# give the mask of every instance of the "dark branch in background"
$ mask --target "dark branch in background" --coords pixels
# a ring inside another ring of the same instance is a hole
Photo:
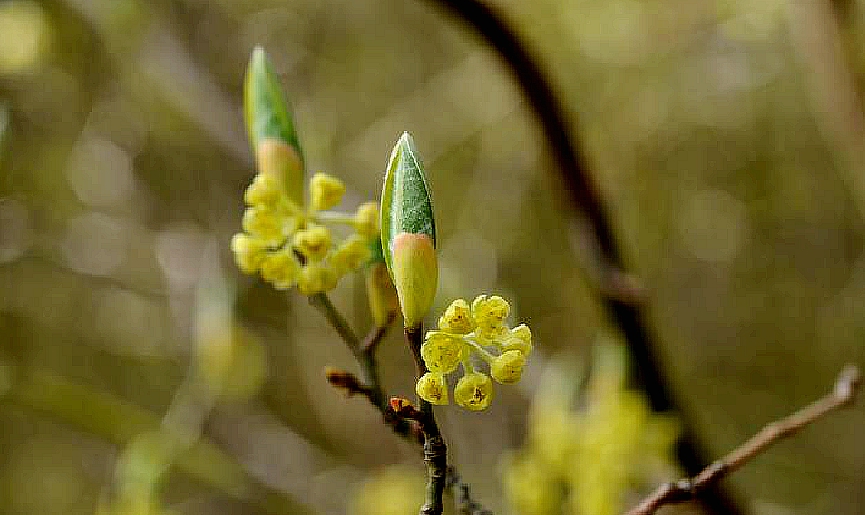
[[[663,485],[636,507],[627,513],[630,515],[652,515],[663,505],[684,502],[700,497],[702,492],[742,466],[761,453],[767,448],[782,439],[793,435],[806,426],[834,410],[852,405],[861,382],[860,371],[854,365],[848,365],[840,374],[832,392],[816,402],[785,418],[768,425],[742,445],[720,460],[716,461],[693,478]]]
[[[551,85],[534,58],[501,13],[477,0],[427,0],[453,14],[477,31],[490,46],[497,51],[515,77],[541,124],[545,136],[556,160],[563,181],[579,214],[586,233],[579,236],[591,239],[590,247],[596,250],[593,264],[600,272],[600,285],[597,292],[613,322],[618,326],[629,348],[635,367],[635,375],[644,388],[653,409],[657,411],[676,409],[683,421],[683,434],[677,448],[678,459],[688,475],[695,475],[708,464],[707,455],[684,416],[669,384],[662,373],[659,361],[653,352],[657,345],[640,310],[629,295],[621,295],[615,285],[628,277],[621,253],[599,192],[590,175],[586,158],[579,150],[576,130],[567,122]],[[745,512],[714,484],[702,491],[700,498],[705,508],[713,514],[737,515]]]

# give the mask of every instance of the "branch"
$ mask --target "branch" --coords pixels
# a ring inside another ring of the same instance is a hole
[[[835,410],[852,405],[861,382],[861,373],[855,365],[847,365],[839,375],[833,391],[822,398],[785,418],[769,424],[742,445],[734,450],[725,457],[715,462],[691,479],[685,479],[663,485],[636,507],[629,511],[627,515],[652,515],[663,505],[678,503],[695,499],[707,489],[747,463],[780,440],[795,434],[808,425]]]
[[[430,406],[427,412],[417,410],[407,402],[389,403],[380,381],[375,353],[378,345],[386,334],[396,315],[391,315],[383,326],[373,328],[361,342],[325,293],[309,296],[309,303],[321,312],[337,332],[358,361],[363,373],[363,380],[350,372],[333,368],[326,368],[325,375],[329,383],[336,388],[344,390],[349,396],[362,395],[381,412],[384,423],[400,436],[423,445],[425,462],[435,470],[435,483],[432,487],[433,500],[437,493],[440,507],[444,487],[458,484],[461,492],[460,506],[471,506],[473,510],[467,513],[491,513],[471,498],[469,486],[462,482],[454,467],[446,467],[446,450]],[[416,364],[426,370],[420,355],[423,333],[420,327],[411,336],[406,332]],[[437,439],[427,440],[428,435],[437,435]],[[441,513],[441,508],[438,512],[432,511],[422,513]],[[407,412],[406,407],[412,407]]]
[[[427,467],[428,477],[426,500],[420,511],[420,515],[441,515],[443,511],[443,495],[446,484],[447,468],[447,448],[437,424],[431,403],[418,397],[418,404],[420,408],[417,414],[418,423],[424,438],[424,461]],[[422,358],[420,349],[423,342],[423,329],[421,324],[416,327],[405,327],[405,335],[412,353],[416,367],[416,375],[418,379],[429,370]]]
[[[495,50],[512,73],[539,122],[557,166],[558,173],[579,217],[576,224],[585,244],[582,267],[586,273],[612,322],[621,332],[632,356],[636,378],[643,387],[654,411],[677,410],[684,427],[677,448],[678,459],[687,474],[696,475],[710,460],[688,421],[662,370],[660,361],[654,351],[658,346],[641,309],[641,286],[627,273],[627,267],[601,194],[591,175],[589,161],[579,145],[578,123],[570,114],[566,116],[560,100],[538,60],[500,11],[480,0],[427,0],[454,15],[473,29]],[[701,499],[709,514],[740,515],[745,512],[728,493],[716,489],[703,492]]]

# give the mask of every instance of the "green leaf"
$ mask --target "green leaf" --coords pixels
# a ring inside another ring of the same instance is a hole
[[[277,76],[264,50],[260,47],[256,47],[252,53],[246,75],[244,91],[244,106],[246,127],[251,146],[254,153],[260,140],[271,138],[282,141],[293,147],[302,158],[302,154],[292,118],[291,111]]]
[[[404,132],[393,148],[387,168],[381,201],[381,241],[388,268],[392,270],[393,238],[400,233],[425,234],[429,236],[435,246],[435,225],[432,204],[421,161],[412,138],[408,132]]]

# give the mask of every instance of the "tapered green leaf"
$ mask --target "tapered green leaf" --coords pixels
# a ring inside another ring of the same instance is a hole
[[[253,152],[255,152],[259,142],[264,139],[276,139],[291,145],[301,157],[302,155],[289,106],[277,76],[264,50],[260,47],[256,47],[252,53],[246,75],[244,93],[244,106],[246,127]]]
[[[411,136],[405,131],[397,142],[392,151],[386,172],[381,201],[381,236],[383,249],[388,268],[392,270],[393,239],[399,233],[422,234],[429,236],[435,246],[435,226],[431,199],[425,177],[422,164]]]

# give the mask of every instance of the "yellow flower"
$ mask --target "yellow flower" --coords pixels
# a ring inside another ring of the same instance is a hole
[[[377,202],[366,202],[359,206],[353,219],[353,225],[358,234],[367,238],[379,237],[380,232],[379,225],[379,215]]]
[[[312,178],[310,184],[311,207],[313,211],[318,211],[330,209],[336,206],[340,202],[345,191],[345,186],[343,182],[337,178],[322,172],[318,172]]]
[[[525,364],[525,356],[519,350],[508,350],[493,360],[490,367],[492,377],[501,384],[513,384],[520,380],[523,368]]]
[[[395,315],[399,309],[397,293],[389,274],[386,266],[382,261],[369,266],[365,272],[366,277],[365,281],[368,300],[373,319],[377,327],[383,327],[391,317]]]
[[[253,274],[258,271],[266,255],[266,243],[259,239],[255,238],[243,233],[233,235],[230,246],[239,268],[246,274]]]
[[[298,288],[301,294],[308,296],[327,291],[335,287],[338,279],[336,274],[330,269],[318,263],[312,262],[305,265],[301,270],[298,280]]]
[[[327,260],[336,272],[340,275],[356,269],[368,261],[371,255],[371,251],[368,244],[364,239],[357,235],[353,235],[343,242]]]
[[[439,373],[449,373],[454,371],[465,356],[465,345],[461,338],[439,331],[431,331],[426,334],[425,342],[421,347],[421,354],[424,361],[429,370]]]
[[[507,301],[498,296],[487,297],[486,295],[480,295],[474,299],[471,309],[476,326],[476,333],[481,340],[491,340],[499,337],[507,330],[505,326],[505,319],[509,316],[510,307]]]
[[[244,196],[244,200],[248,206],[275,206],[284,195],[282,187],[279,180],[271,174],[256,174],[252,182],[245,191]]]
[[[317,262],[322,260],[327,254],[331,245],[331,234],[329,229],[321,226],[317,226],[296,232],[293,239],[293,246],[307,259],[312,262]]]
[[[449,403],[448,393],[446,380],[443,374],[434,372],[427,372],[418,379],[416,386],[416,393],[423,399],[432,404],[439,405],[445,405]]]
[[[278,245],[285,241],[282,222],[272,209],[263,206],[249,207],[244,213],[242,222],[242,226],[245,232],[250,235],[264,241],[269,245],[273,246]]]
[[[454,399],[457,404],[467,409],[474,411],[480,411],[485,409],[490,405],[493,396],[492,383],[491,379],[485,374],[477,372],[473,372],[465,375],[459,380],[454,390]]]
[[[520,325],[510,330],[508,334],[503,337],[501,344],[502,349],[505,353],[510,350],[517,350],[527,357],[532,351],[531,333],[530,329],[524,324],[520,324]]]
[[[297,280],[300,269],[300,265],[290,250],[285,249],[280,251],[268,254],[265,258],[261,266],[261,274],[263,279],[273,284],[276,289],[287,289],[293,286]]]
[[[471,316],[470,305],[463,299],[456,299],[447,308],[439,320],[439,328],[444,331],[456,334],[469,334],[474,328],[474,322]]]

